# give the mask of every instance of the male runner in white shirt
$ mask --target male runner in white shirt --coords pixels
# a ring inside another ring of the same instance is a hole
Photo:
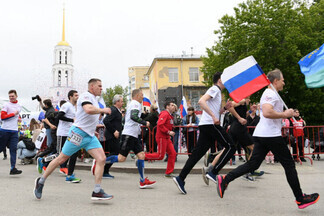
[[[283,112],[283,101],[278,96],[274,90],[269,86],[263,93],[260,102],[261,111],[260,116],[260,121],[256,127],[253,135],[254,143],[254,147],[251,158],[248,162],[238,167],[230,172],[225,176],[219,175],[217,177],[217,190],[220,197],[223,198],[225,190],[230,182],[248,172],[258,169],[268,152],[271,151],[281,164],[284,167],[287,180],[294,194],[298,208],[302,209],[317,202],[320,194],[316,193],[308,195],[302,193],[294,161],[290,152],[282,136],[281,127],[282,129],[282,119],[289,118],[294,116],[294,109],[288,109]],[[283,75],[279,69],[275,69],[267,74],[269,80],[277,91],[283,90],[283,86],[285,85]]]
[[[95,134],[96,127],[100,114],[110,114],[111,112],[110,108],[106,108],[100,109],[96,97],[101,95],[102,89],[101,79],[90,79],[88,83],[88,92],[81,94],[77,102],[77,107],[76,120],[70,130],[62,151],[59,156],[50,163],[42,177],[38,177],[35,181],[34,195],[37,199],[41,199],[42,195],[42,191],[46,178],[54,171],[56,167],[65,162],[69,157],[82,148],[86,150],[97,162],[97,168],[95,174],[95,187],[91,199],[94,200],[110,200],[114,196],[106,194],[100,185],[101,183],[106,156],[100,143]]]

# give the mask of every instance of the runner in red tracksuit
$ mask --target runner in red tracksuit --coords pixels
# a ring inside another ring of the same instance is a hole
[[[168,161],[167,168],[165,173],[167,177],[171,177],[171,174],[174,170],[175,161],[176,157],[176,152],[174,149],[173,144],[170,138],[170,136],[174,136],[175,132],[171,130],[173,130],[173,116],[171,115],[175,110],[175,104],[171,102],[166,102],[165,106],[165,110],[160,113],[159,118],[157,124],[157,128],[156,139],[158,146],[158,152],[156,153],[145,153],[145,160],[162,160],[167,152],[168,156]]]

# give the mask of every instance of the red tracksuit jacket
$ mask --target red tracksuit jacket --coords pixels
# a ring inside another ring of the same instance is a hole
[[[157,132],[156,136],[158,137],[165,138],[170,138],[170,136],[168,133],[168,132],[173,130],[173,116],[166,110],[165,110],[160,113],[159,118],[157,124]]]

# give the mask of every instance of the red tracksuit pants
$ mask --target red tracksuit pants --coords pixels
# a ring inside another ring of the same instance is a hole
[[[158,145],[158,152],[154,153],[145,153],[145,160],[163,160],[166,152],[168,155],[168,159],[166,172],[164,173],[168,174],[172,173],[174,170],[175,163],[176,157],[176,152],[174,149],[173,143],[172,142],[170,138],[163,138],[156,136],[156,140]]]

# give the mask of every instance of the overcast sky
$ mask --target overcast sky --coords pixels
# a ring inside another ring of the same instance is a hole
[[[62,20],[63,2],[65,2],[66,14],[66,41],[72,46],[73,54],[73,62],[76,79],[85,86],[87,81],[90,77],[97,77],[103,80],[103,87],[112,87],[117,84],[128,85],[128,67],[135,66],[149,66],[157,54],[171,54],[180,55],[184,50],[190,55],[192,46],[194,54],[205,54],[206,47],[211,47],[217,38],[212,32],[219,27],[218,20],[225,14],[234,15],[234,7],[244,0],[199,0],[122,0],[118,1],[104,0],[15,0],[6,1],[1,0],[0,17],[1,40],[0,45],[0,71],[1,75],[0,98],[7,98],[8,89],[14,89],[18,91],[19,100],[29,108],[34,109],[36,103],[29,101],[31,96],[47,91],[51,84],[54,46],[62,39]]]

